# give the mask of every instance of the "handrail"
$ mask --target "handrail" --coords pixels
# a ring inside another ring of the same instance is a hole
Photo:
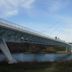
[[[68,44],[68,43],[62,40],[49,37],[48,35],[35,31],[29,28],[25,27],[22,26],[8,21],[3,19],[0,19],[0,22],[4,22],[2,23],[6,24],[4,25],[9,27],[12,28],[25,32],[38,36],[48,39],[54,40],[55,41],[62,42]]]

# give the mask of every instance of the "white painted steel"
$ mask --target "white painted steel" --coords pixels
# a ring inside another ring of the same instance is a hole
[[[8,61],[8,63],[16,63],[16,61],[12,56],[9,49],[6,44],[5,40],[3,38],[2,41],[0,43],[0,48],[3,53]]]

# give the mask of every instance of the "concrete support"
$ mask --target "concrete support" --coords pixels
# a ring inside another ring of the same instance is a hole
[[[16,63],[16,61],[12,56],[9,49],[8,48],[8,47],[4,39],[0,39],[0,48],[3,53],[7,59],[9,64]]]

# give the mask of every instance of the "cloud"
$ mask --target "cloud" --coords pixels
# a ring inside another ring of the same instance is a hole
[[[27,9],[27,10],[32,8],[32,3],[33,5],[34,0],[0,0],[0,17],[10,16],[17,15],[19,11],[20,7],[21,8]]]
[[[6,17],[11,16],[17,15],[18,14],[18,10],[11,10],[13,11],[8,11],[3,14],[6,16]]]
[[[30,9],[31,8],[34,1],[35,0],[25,0],[22,4],[23,7],[27,9]]]
[[[55,15],[62,13],[66,12],[64,13],[66,13],[67,7],[70,5],[71,1],[69,0],[35,0],[34,8],[29,12],[29,15],[37,17],[35,16],[45,16],[45,17],[49,15],[52,15],[57,14]]]
[[[37,4],[34,5],[36,7],[38,6],[38,7],[41,7],[40,9],[42,9],[42,11],[40,13],[42,12],[42,13],[51,13],[52,14],[52,13],[56,13],[59,12],[62,9],[66,8],[69,5],[70,0],[0,0],[0,17],[3,17],[3,16],[8,16],[9,13],[9,16],[13,16],[13,14],[15,15],[15,14],[18,14],[18,12],[20,11],[21,8],[24,8],[25,10],[30,10],[33,7],[34,2],[37,2]],[[32,9],[32,11],[30,11],[32,13],[32,16],[34,14],[36,15],[36,13],[38,14],[40,10],[38,8],[36,9],[34,8]],[[15,14],[11,12],[15,12]],[[41,5],[38,5],[38,4],[41,4]],[[6,15],[7,12],[7,15]],[[43,4],[43,3],[45,3]],[[46,9],[46,10],[45,10]],[[10,14],[11,13],[11,14]],[[11,15],[12,14],[12,15]],[[43,14],[42,14],[43,15]]]
[[[56,13],[64,9],[66,9],[70,2],[70,0],[48,0],[48,11],[51,13]]]

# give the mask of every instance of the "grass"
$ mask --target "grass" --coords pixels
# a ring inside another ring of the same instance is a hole
[[[37,63],[33,64],[28,64],[24,63],[26,64],[20,64],[22,63],[18,64],[14,64],[10,65],[6,64],[0,64],[0,72],[72,72],[72,61],[68,61],[70,62],[61,62],[55,63],[57,62],[53,63],[47,63],[35,64]]]

